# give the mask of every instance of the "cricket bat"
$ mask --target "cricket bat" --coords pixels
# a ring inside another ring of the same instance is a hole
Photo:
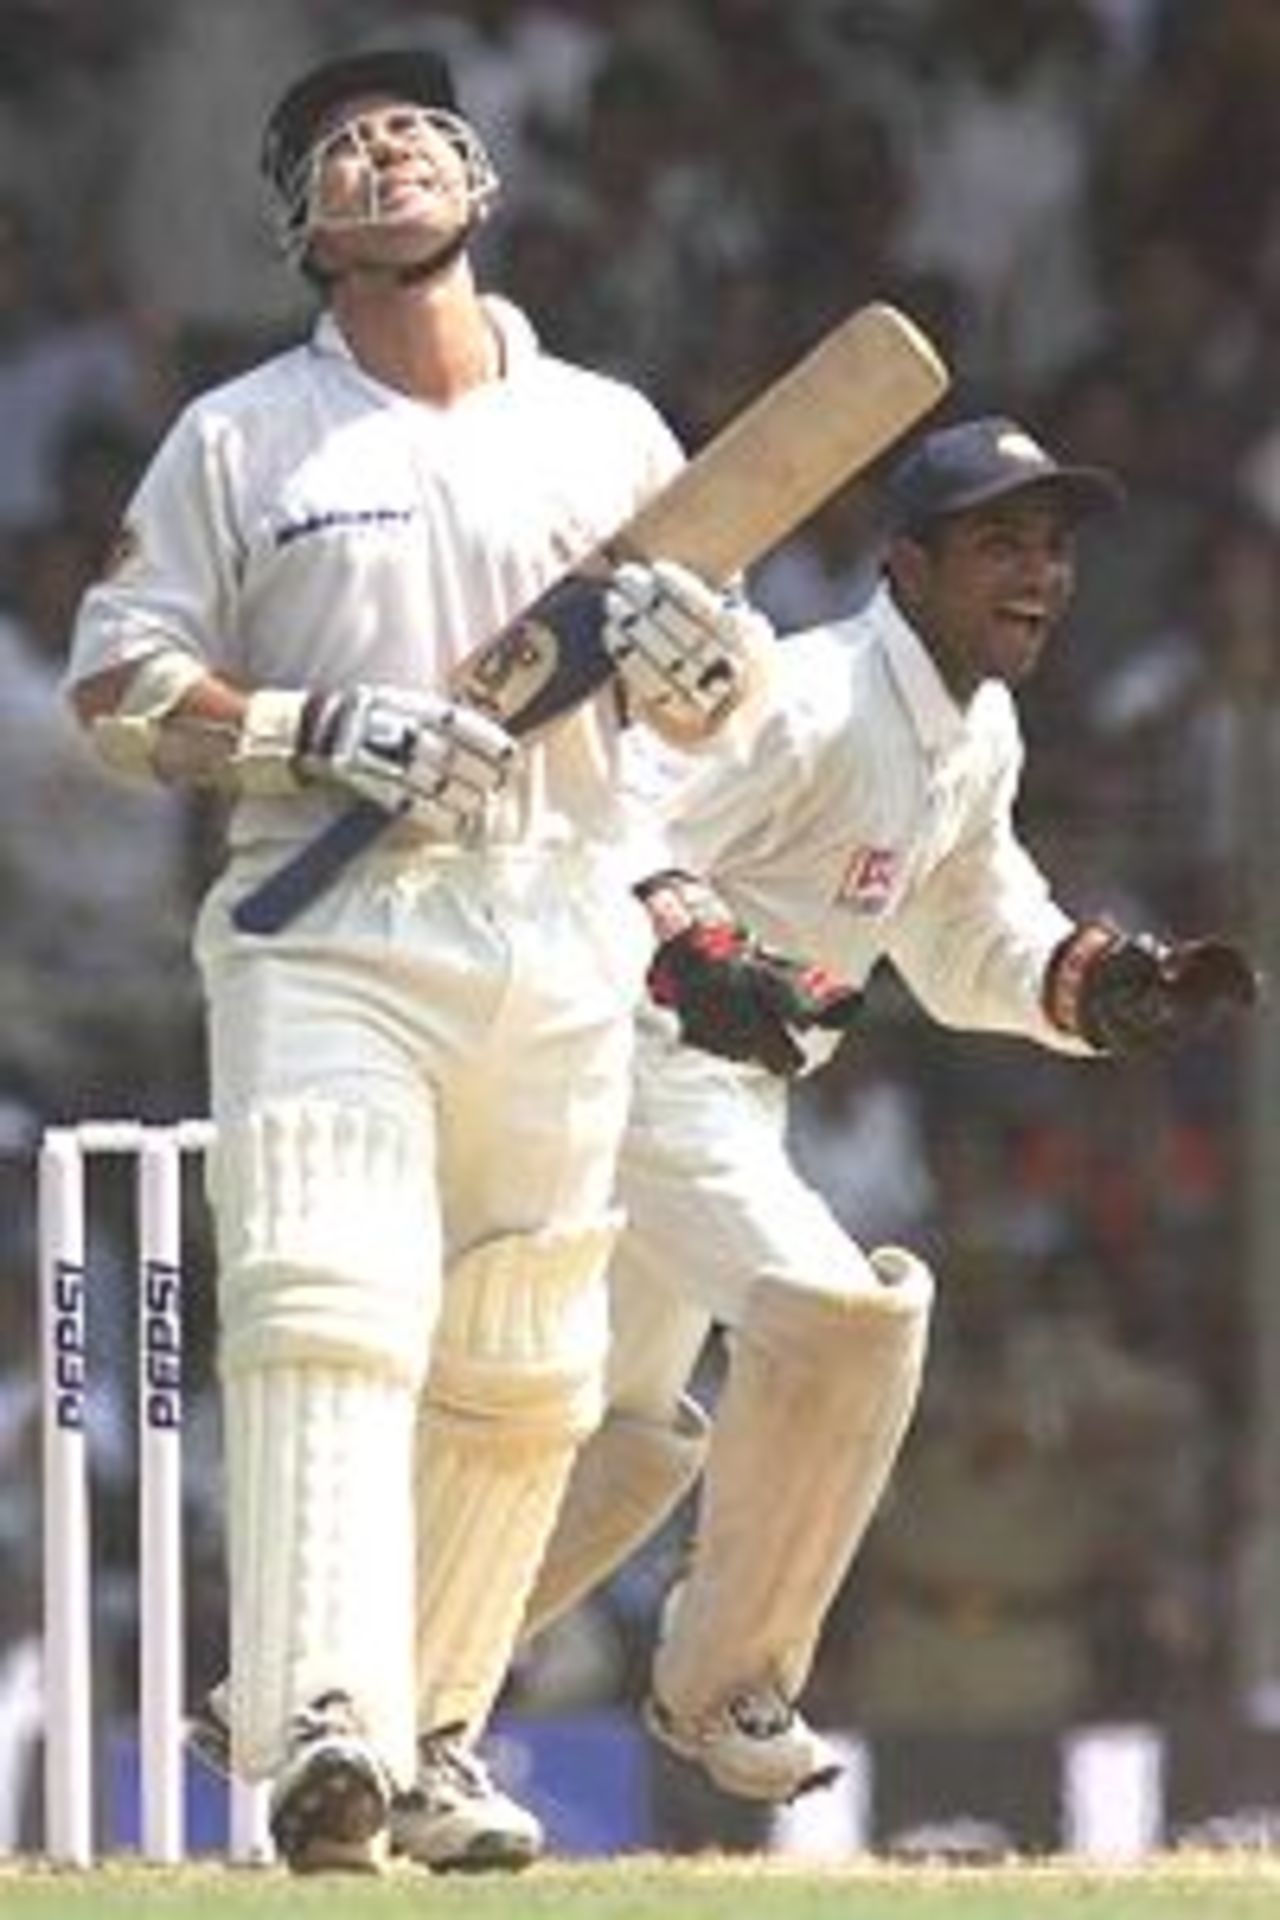
[[[719,586],[776,546],[836,491],[869,465],[937,404],[949,386],[949,373],[938,351],[914,321],[890,304],[872,303],[849,315],[728,423],[666,486],[574,570],[599,573],[626,560],[674,559]],[[450,694],[487,712],[521,740],[533,740],[599,690],[612,677],[612,662],[596,634],[569,650],[538,614],[537,602],[463,661],[451,680]],[[235,905],[232,917],[239,930],[265,935],[279,930],[306,908],[398,816],[370,802],[357,801]]]

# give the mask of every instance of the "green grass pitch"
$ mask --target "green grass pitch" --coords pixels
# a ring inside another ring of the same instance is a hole
[[[861,1860],[825,1867],[746,1856],[679,1859],[635,1855],[610,1864],[541,1864],[519,1877],[436,1878],[400,1866],[378,1880],[329,1877],[298,1881],[275,1869],[230,1869],[215,1864],[163,1869],[114,1861],[87,1872],[60,1871],[17,1861],[0,1862],[0,1920],[228,1920],[281,1920],[324,1914],[344,1920],[603,1920],[847,1920],[1170,1920],[1257,1920],[1280,1913],[1280,1856],[1168,1854],[1115,1871],[1057,1860],[995,1867],[891,1866]]]

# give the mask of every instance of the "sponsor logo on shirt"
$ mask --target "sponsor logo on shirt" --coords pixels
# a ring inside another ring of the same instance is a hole
[[[301,538],[335,529],[410,523],[416,516],[415,508],[375,507],[360,509],[337,509],[311,514],[297,520],[285,522],[276,528],[275,539],[277,548],[282,548]]]
[[[846,866],[837,897],[858,913],[873,914],[883,912],[890,904],[898,879],[898,858],[894,848],[865,846],[855,850]]]

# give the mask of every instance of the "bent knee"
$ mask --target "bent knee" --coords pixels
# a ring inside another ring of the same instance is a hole
[[[581,1438],[594,1429],[602,1416],[604,1366],[608,1340],[608,1311],[604,1272],[621,1224],[618,1217],[608,1216],[574,1230],[495,1237],[470,1249],[448,1272],[426,1396],[432,1412],[489,1424],[495,1433],[527,1440]]]

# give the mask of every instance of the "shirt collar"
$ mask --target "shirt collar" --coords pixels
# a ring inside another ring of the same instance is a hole
[[[886,584],[880,584],[868,609],[891,673],[926,754],[944,756],[958,749],[969,735],[968,714],[951,695],[923,641],[897,607]]]
[[[501,344],[504,370],[508,374],[531,363],[540,353],[539,341],[532,325],[524,313],[510,301],[500,296],[482,295],[481,299],[486,316]],[[326,308],[317,316],[312,335],[312,344],[316,350],[349,361],[354,358],[331,310]]]

